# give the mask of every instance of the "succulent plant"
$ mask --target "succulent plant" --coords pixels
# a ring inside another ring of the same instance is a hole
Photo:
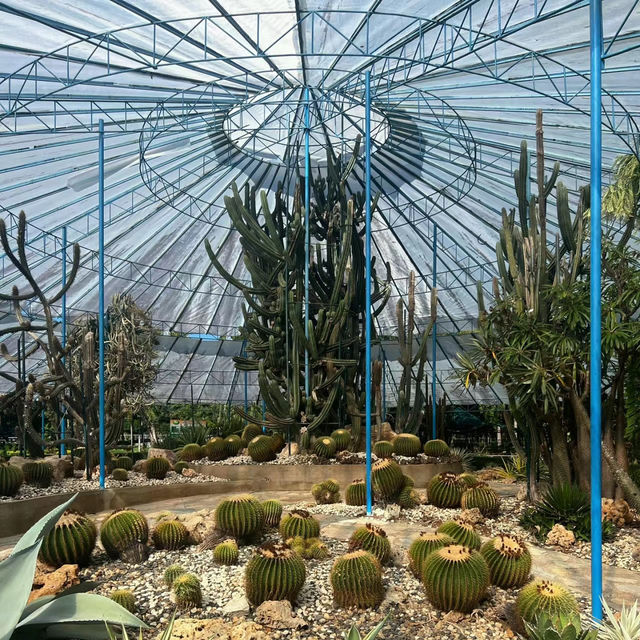
[[[413,434],[407,433],[400,433],[393,440],[393,450],[396,455],[408,457],[415,457],[421,452],[422,446],[419,437]]]
[[[245,448],[248,443],[256,437],[263,434],[262,428],[260,426],[253,424],[247,424],[243,430],[241,435],[241,439],[245,444]]]
[[[285,440],[282,435],[279,431],[275,431],[271,436],[272,444],[273,449],[276,454],[280,453],[284,448],[286,444]]]
[[[283,509],[282,503],[279,500],[273,499],[262,502],[262,506],[264,513],[265,521],[265,525],[269,527],[276,528],[279,526],[282,515]]]
[[[345,489],[345,504],[353,506],[361,506],[366,505],[366,484],[364,480],[356,479]]]
[[[422,532],[411,544],[408,551],[410,569],[416,577],[422,579],[422,570],[425,559],[433,552],[444,547],[455,544],[454,539],[443,533],[432,533]]]
[[[429,502],[436,507],[445,508],[455,508],[460,507],[462,494],[465,487],[459,480],[456,474],[448,472],[444,472],[433,477],[430,481],[427,487],[427,491]]]
[[[286,544],[301,557],[305,559],[316,559],[320,560],[329,557],[329,551],[325,544],[321,542],[318,538],[303,538],[300,536],[296,536],[298,537],[287,539]]]
[[[553,619],[543,612],[536,616],[533,623],[525,623],[525,633],[530,640],[595,640],[599,637],[597,629],[583,630],[579,615],[575,614],[568,615],[560,614]],[[630,635],[626,637],[634,637]]]
[[[330,479],[323,482],[314,484],[312,487],[311,493],[318,504],[333,504],[340,501],[340,489],[339,484],[334,480]]]
[[[189,609],[202,606],[202,595],[200,581],[196,576],[190,573],[184,573],[175,578],[172,586],[176,604],[179,609]]]
[[[174,464],[173,468],[174,472],[181,475],[183,470],[189,468],[189,464],[187,462],[183,461],[178,461]]]
[[[400,492],[398,496],[397,501],[399,505],[402,509],[412,509],[420,504],[420,496],[414,488],[410,486],[405,486]]]
[[[146,460],[145,469],[146,477],[150,479],[164,479],[171,467],[169,461],[163,457],[153,457]]]
[[[131,471],[133,467],[133,461],[131,457],[125,456],[121,456],[116,458],[113,462],[114,469],[123,469],[127,471]]]
[[[133,509],[123,509],[114,512],[107,517],[101,525],[100,534],[100,540],[107,554],[112,558],[120,558],[136,547],[146,546],[149,534],[148,524],[146,518],[140,511]]]
[[[333,431],[330,436],[336,443],[336,451],[338,452],[346,450],[350,447],[351,443],[351,433],[348,429],[340,428]]]
[[[414,488],[415,486],[415,482],[412,477],[406,474],[403,474],[403,488]]]
[[[320,458],[330,459],[334,457],[336,453],[337,449],[336,443],[330,436],[325,436],[315,440],[313,446],[313,452]]]
[[[204,452],[207,458],[212,461],[219,461],[225,459],[227,456],[227,447],[224,439],[220,437],[214,437],[207,442],[204,446]]]
[[[247,450],[249,455],[254,462],[267,462],[275,459],[276,455],[273,446],[273,442],[270,436],[264,435],[261,434],[252,439],[248,444]]]
[[[373,465],[371,475],[372,485],[376,492],[385,500],[391,500],[395,499],[403,487],[404,483],[403,473],[398,463],[390,459],[384,459],[378,461]]]
[[[228,435],[224,440],[227,453],[228,456],[236,456],[243,447],[243,441],[239,436],[235,435]]]
[[[53,467],[49,462],[37,461],[35,462],[26,462],[22,467],[22,472],[24,476],[24,481],[28,484],[34,485],[40,487],[50,487],[53,475]]]
[[[302,510],[294,510],[282,517],[279,528],[281,537],[285,540],[299,536],[303,538],[317,538],[320,533],[320,524],[308,511]]]
[[[464,484],[467,488],[471,488],[476,486],[481,483],[475,474],[468,472],[464,472],[458,476],[458,480]]]
[[[133,614],[136,610],[136,601],[135,596],[131,590],[118,589],[111,592],[109,598]]]
[[[483,482],[475,486],[467,489],[463,492],[461,499],[461,505],[463,509],[467,509],[478,508],[484,517],[494,518],[499,513],[500,507],[500,498],[496,491]]]
[[[578,604],[575,598],[564,586],[544,580],[533,580],[523,587],[516,600],[515,609],[517,631],[524,632],[524,623],[532,623],[536,617],[545,612],[554,625],[561,615],[567,616],[578,613]]]
[[[368,523],[356,529],[349,540],[349,551],[360,549],[367,551],[376,557],[382,565],[387,563],[391,554],[391,545],[386,533],[383,529],[377,526]]]
[[[384,440],[380,440],[374,444],[373,451],[376,457],[380,459],[391,458],[394,452],[393,445],[389,442]]]
[[[265,516],[261,503],[253,496],[246,494],[225,499],[216,507],[215,518],[217,527],[223,534],[232,536],[241,540],[250,539],[261,535],[265,522]]]
[[[179,455],[179,459],[186,462],[192,462],[196,460],[199,460],[205,457],[204,447],[199,444],[195,443],[191,443],[183,446],[182,450],[181,450]]]
[[[96,526],[93,520],[85,515],[68,509],[60,518],[52,529],[44,538],[40,549],[39,558],[48,565],[59,567],[65,564],[76,564],[82,567],[88,564],[96,542],[97,534]]]
[[[470,548],[474,550],[479,550],[481,546],[481,538],[475,531],[471,524],[459,522],[454,520],[450,520],[443,523],[437,530],[437,532],[446,534],[453,538],[457,544]]]
[[[220,543],[214,548],[213,553],[214,560],[217,564],[230,566],[238,563],[239,552],[237,544],[234,539],[229,539]]]
[[[513,536],[502,534],[486,542],[481,546],[480,551],[489,566],[492,584],[505,589],[520,587],[526,583],[529,578],[532,562],[531,555],[524,542]]]
[[[111,475],[114,480],[122,482],[128,481],[129,477],[127,469],[121,468],[114,468]]]
[[[247,598],[252,605],[256,606],[267,600],[288,600],[293,604],[306,579],[306,570],[303,560],[295,551],[285,544],[267,544],[258,548],[247,564],[245,572],[245,586]]]
[[[177,550],[185,546],[188,538],[188,532],[184,524],[177,520],[165,520],[157,524],[153,532],[152,537],[153,542],[156,548],[160,549],[164,549],[172,551]]]
[[[172,587],[175,580],[180,576],[186,573],[186,570],[178,564],[173,564],[166,568],[163,574],[163,581],[166,586]]]
[[[380,563],[375,556],[361,549],[346,554],[336,559],[331,570],[330,577],[335,605],[344,608],[356,607],[361,608],[370,608],[378,606],[384,598],[384,587],[382,581],[382,572]]]
[[[7,463],[2,463],[0,466],[0,496],[12,496],[16,494],[24,479],[22,470],[18,467]]]
[[[449,447],[445,441],[439,439],[435,439],[426,442],[423,449],[425,455],[432,457],[443,457],[448,456],[450,452]]]
[[[450,545],[437,550],[432,553],[424,560],[422,574],[422,578],[428,600],[436,607],[445,611],[451,611],[470,612],[476,607],[485,595],[490,583],[490,573],[486,561],[479,552],[460,545]]]

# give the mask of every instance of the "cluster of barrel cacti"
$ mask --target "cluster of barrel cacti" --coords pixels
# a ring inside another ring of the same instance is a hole
[[[448,472],[444,472],[433,477],[430,481],[427,488],[428,499],[431,504],[438,507],[451,509],[461,507],[465,509],[477,508],[484,517],[492,518],[499,514],[501,500],[496,491],[487,484],[479,481],[472,473],[465,473],[458,475]]]
[[[328,558],[330,554],[328,547],[318,538],[304,538],[299,536],[286,540],[286,544],[301,557],[304,559],[322,560]]]
[[[223,500],[215,510],[215,520],[217,528],[225,535],[232,536],[238,541],[245,542],[255,540],[262,535],[265,525],[265,514],[262,504],[254,497],[248,494],[243,494]]]
[[[422,453],[430,457],[442,458],[450,456],[450,449],[446,442],[437,439],[427,441],[423,446],[418,436],[411,433],[401,433],[388,440],[379,440],[373,444],[373,452],[378,459],[389,458],[394,455],[413,458]]]
[[[179,454],[179,459],[186,462],[192,462],[201,459],[205,457],[205,450],[203,446],[199,444],[195,443],[191,443],[183,446]]]
[[[314,484],[312,487],[311,492],[317,504],[333,504],[340,501],[340,487],[337,481],[333,479],[327,479],[329,480]]]

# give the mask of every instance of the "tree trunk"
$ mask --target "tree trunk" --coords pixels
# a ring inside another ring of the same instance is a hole
[[[526,453],[524,449],[519,442],[515,433],[515,423],[512,415],[509,410],[505,410],[503,413],[506,428],[512,444],[517,455],[523,459],[527,458],[526,457]]]
[[[588,414],[581,398],[573,387],[568,394],[573,411],[576,425],[577,439],[576,453],[577,461],[575,468],[577,478],[579,486],[588,492],[590,488],[590,418]]]
[[[555,486],[566,483],[571,483],[572,478],[571,467],[567,444],[567,437],[564,425],[560,419],[554,417],[550,422],[551,441],[552,445],[551,462],[550,466],[552,485]]]
[[[624,439],[626,428],[626,421],[624,395],[624,376],[621,374],[618,389],[616,407],[615,452],[617,462],[617,466],[626,472],[628,469],[628,457]],[[617,483],[615,494],[615,498],[622,498],[624,492],[622,487]]]
[[[616,480],[617,484],[621,488],[630,507],[640,512],[640,490],[635,484],[628,474],[625,469],[620,466],[613,450],[609,447],[607,443],[602,442],[602,450],[603,456]]]

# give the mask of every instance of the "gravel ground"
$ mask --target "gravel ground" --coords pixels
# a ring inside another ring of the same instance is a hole
[[[212,461],[205,457],[192,463],[196,465],[226,466],[241,465],[312,465],[317,464],[328,465],[351,464],[355,462],[365,463],[366,457],[365,452],[349,453],[349,462],[342,461],[338,458],[327,459],[321,458],[314,454],[295,454],[288,457],[286,447],[277,458],[272,461],[259,463],[253,461],[251,457],[247,455],[238,455],[219,461]],[[409,457],[393,455],[393,459],[400,464],[422,464],[447,462],[450,458],[436,458],[427,456],[422,453],[414,457]],[[372,454],[372,460],[377,461],[378,457]]]
[[[8,497],[0,497],[0,501],[12,501],[51,495],[99,489],[99,480],[97,475],[90,481],[83,479],[83,472],[76,472],[76,477],[66,479],[60,482],[53,483],[50,487],[42,488],[26,484],[22,484],[16,496]],[[129,481],[116,481],[108,475],[105,480],[105,488],[112,488],[151,485],[155,486],[160,485],[183,483],[223,482],[228,480],[211,476],[198,475],[191,477],[186,477],[172,471],[168,472],[164,480],[148,479],[145,474],[129,471]]]

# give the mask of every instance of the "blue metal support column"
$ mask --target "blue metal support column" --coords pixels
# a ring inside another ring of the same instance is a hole
[[[67,229],[64,225],[62,231],[62,283],[63,289],[66,285],[67,279]],[[67,329],[66,326],[67,320],[66,297],[66,291],[61,298],[61,314],[62,348],[66,348]],[[61,439],[65,439],[66,435],[66,407],[63,405],[63,412],[61,420]],[[63,457],[66,453],[66,445],[62,444],[60,448],[60,452]],[[66,358],[62,358],[62,363],[65,367]]]
[[[383,348],[382,353],[382,414],[381,419],[383,422],[386,421],[386,359],[386,355]]]
[[[437,377],[437,307],[434,314],[434,321],[432,329],[432,439],[437,439],[437,404],[436,399]],[[433,247],[432,270],[432,288],[437,288],[437,234],[438,228],[435,222],[433,224]]]
[[[309,88],[305,86],[305,106],[304,119],[305,125],[304,129],[305,133],[305,275],[304,279],[305,295],[305,304],[304,308],[305,322],[305,335],[308,340],[309,336],[309,277],[310,243],[309,212],[310,208],[310,181],[311,177],[310,162],[310,117],[309,94]],[[309,358],[309,350],[305,344],[305,391],[306,401],[305,412],[308,413],[310,409],[310,381]]]
[[[100,488],[105,488],[105,362],[104,343],[105,339],[104,314],[104,121],[100,118],[99,124],[98,190],[98,211],[99,215],[98,226],[99,258],[99,304],[98,331],[99,353],[99,463],[100,467],[99,478]]]
[[[371,444],[371,404],[372,400],[371,369],[371,334],[372,328],[371,305],[371,119],[370,72],[366,70],[365,75],[365,402],[366,428],[365,432],[366,442],[366,515],[372,515],[372,501],[371,468],[372,457]]]
[[[262,418],[263,422],[266,420],[266,402],[263,398],[262,403]],[[266,426],[263,424],[262,429],[263,433],[266,433]]]
[[[601,103],[602,91],[602,0],[590,0],[590,179],[591,183],[590,204],[591,213],[590,284],[590,393],[591,513],[591,581],[592,615],[597,620],[602,620],[602,533],[601,510],[601,247],[601,191],[602,129]]]
[[[41,437],[43,441],[45,437],[45,411],[43,408],[41,411]]]

